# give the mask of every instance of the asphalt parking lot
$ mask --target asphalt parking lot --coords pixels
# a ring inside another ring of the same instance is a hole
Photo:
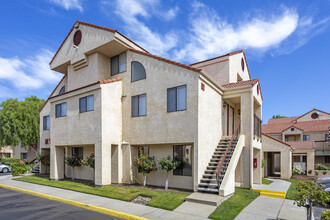
[[[0,187],[0,218],[8,220],[18,220],[22,219],[26,220],[43,219],[67,219],[74,220],[95,219],[99,220],[120,219],[118,218],[85,209],[63,203],[23,193],[6,189]]]

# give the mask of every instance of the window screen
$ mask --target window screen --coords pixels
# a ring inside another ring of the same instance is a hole
[[[115,56],[111,58],[111,76],[115,75],[119,73],[127,71],[126,70],[126,53],[122,53],[122,54]]]
[[[48,116],[44,116],[43,119],[43,130],[49,130],[50,129],[49,116],[48,114]]]
[[[93,111],[94,109],[94,96],[92,95],[84,97],[83,97],[79,99],[79,108],[80,113],[86,112],[89,111]]]
[[[171,88],[170,87],[167,91],[167,111],[170,112],[185,110],[186,110],[186,96],[187,98],[186,89],[186,85],[177,87]]]
[[[56,118],[66,116],[66,109],[67,111],[66,107],[66,103],[60,103],[62,104],[58,104],[55,106],[55,110]]]
[[[132,99],[132,117],[145,116],[146,114],[146,94],[140,94],[142,95],[133,96]]]

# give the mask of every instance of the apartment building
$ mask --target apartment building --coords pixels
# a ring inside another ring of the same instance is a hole
[[[30,161],[34,159],[35,157],[35,150],[31,147],[24,148],[23,146],[19,145],[15,146],[0,146],[0,159],[3,158],[18,158],[26,161]]]
[[[132,183],[141,176],[133,166],[132,155],[138,155],[138,146],[156,160],[169,156],[181,161],[181,166],[169,174],[169,187],[227,195],[233,193],[236,186],[251,188],[254,183],[261,183],[261,166],[262,152],[261,135],[262,95],[259,79],[251,79],[244,51],[238,51],[193,64],[187,65],[157,56],[150,53],[117,31],[112,29],[80,21],[76,21],[49,64],[51,69],[63,74],[63,77],[40,110],[40,150],[50,152],[50,178],[56,180],[71,177],[71,170],[64,163],[64,156],[78,155],[84,157],[95,154],[95,184],[101,186],[117,183]],[[158,170],[147,175],[147,185],[164,186],[165,172]],[[75,178],[93,180],[93,170],[83,166],[75,168]]]
[[[262,126],[263,136],[263,140],[267,139],[268,143],[263,142],[264,152],[264,157],[267,161],[267,166],[265,169],[265,176],[280,176],[283,178],[291,177],[291,168],[297,165],[301,166],[303,170],[309,175],[313,175],[315,164],[322,164],[330,166],[330,148],[328,139],[330,127],[330,113],[316,109],[314,109],[300,116],[292,117],[270,119],[267,124]],[[280,150],[286,145],[287,150],[286,152]],[[291,151],[291,156],[287,153]]]

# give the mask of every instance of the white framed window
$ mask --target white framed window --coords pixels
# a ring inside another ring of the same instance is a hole
[[[111,58],[111,76],[121,73],[126,71],[126,52],[125,52]]]
[[[66,116],[67,108],[66,102],[58,104],[55,107],[55,114],[56,118],[61,117],[62,117]]]
[[[309,141],[310,139],[310,135],[303,135],[303,141]]]
[[[83,97],[79,99],[79,112],[81,113],[91,111],[95,110],[94,109],[94,95],[88,95],[90,96]]]
[[[180,86],[172,88],[167,89],[167,112],[181,111],[187,109],[187,103],[186,99],[187,99],[186,85],[182,85],[184,86]]]
[[[132,99],[132,117],[145,116],[146,114],[146,94],[140,94],[142,95],[133,96]]]

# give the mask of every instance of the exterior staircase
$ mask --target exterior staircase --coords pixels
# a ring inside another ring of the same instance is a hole
[[[36,165],[33,169],[32,167],[31,173],[39,173],[40,169],[39,164],[37,164],[37,167]]]
[[[219,194],[219,188],[226,172],[228,166],[231,158],[235,149],[238,139],[234,138],[232,142],[220,171],[219,174],[218,181],[216,176],[217,170],[229,144],[231,139],[230,138],[222,138],[219,143],[209,163],[201,181],[197,188],[197,192],[210,193]]]

